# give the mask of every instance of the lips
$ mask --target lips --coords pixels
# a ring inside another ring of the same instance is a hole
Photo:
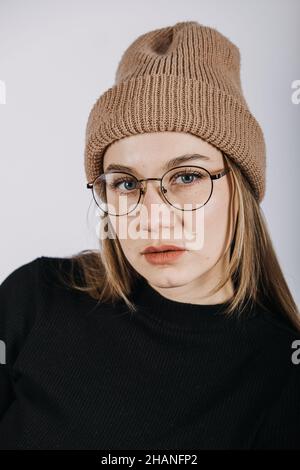
[[[152,253],[170,252],[179,251],[184,251],[185,249],[185,248],[174,245],[162,245],[157,247],[153,246],[148,247],[142,252],[143,254]]]
[[[187,251],[183,248],[175,245],[163,245],[155,247],[153,246],[146,248],[142,254],[145,256],[146,261],[154,265],[168,265],[177,261]]]

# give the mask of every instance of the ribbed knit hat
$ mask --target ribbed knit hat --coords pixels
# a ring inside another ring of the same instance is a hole
[[[101,160],[107,147],[113,142],[127,136],[148,132],[168,131],[185,132],[198,136],[218,148],[238,164],[251,185],[256,199],[260,202],[265,194],[265,170],[266,164],[264,136],[260,126],[250,111],[243,95],[240,77],[240,51],[229,39],[213,28],[202,25],[195,21],[184,21],[174,25],[154,30],[140,36],[125,50],[117,68],[114,85],[102,94],[93,105],[89,115],[86,130],[85,153],[85,170],[88,183],[92,182],[100,174]]]

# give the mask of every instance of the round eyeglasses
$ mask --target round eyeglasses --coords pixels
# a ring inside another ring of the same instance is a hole
[[[139,179],[130,173],[115,171],[100,174],[92,183],[87,183],[87,188],[92,190],[93,197],[98,207],[106,214],[117,216],[126,215],[135,210],[141,199],[145,195],[147,188],[146,182],[151,181],[160,181],[160,191],[164,200],[169,204],[179,210],[186,211],[191,211],[196,210],[204,206],[209,200],[213,191],[213,181],[221,178],[229,172],[231,168],[226,168],[220,172],[213,175],[206,169],[202,167],[193,165],[191,166],[179,166],[165,172],[161,178],[153,178]]]

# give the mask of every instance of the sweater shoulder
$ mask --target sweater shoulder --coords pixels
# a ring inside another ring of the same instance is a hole
[[[13,269],[4,279],[0,285],[0,294],[1,318],[3,318],[6,309],[18,311],[23,303],[33,298],[34,293],[38,276],[39,263],[41,258],[38,257]]]
[[[66,315],[80,315],[82,311],[88,311],[97,307],[96,301],[92,299],[87,295],[70,288],[68,281],[72,270],[76,280],[80,279],[80,271],[73,257],[59,257],[41,256],[19,266],[9,273],[0,285],[0,344],[5,347],[7,362],[10,367],[15,362],[35,324],[40,320],[45,320],[55,313],[58,306],[64,306]]]
[[[250,324],[248,332],[249,340],[259,352],[260,359],[265,365],[267,369],[272,370],[274,374],[281,378],[285,376],[285,380],[289,376],[294,374],[300,378],[300,332],[297,328],[284,312],[274,310],[270,311],[258,308],[255,316]],[[296,358],[298,357],[299,357],[299,363]],[[299,364],[296,368],[296,362]]]
[[[289,338],[295,338],[300,339],[300,329],[295,326],[295,325],[285,312],[283,312],[278,309],[270,311],[265,309],[257,308],[257,315],[258,322],[261,328],[270,332],[270,334],[277,334],[284,337]],[[300,316],[299,318],[299,326],[300,324]]]
[[[5,291],[3,290],[9,291],[12,287],[16,287],[17,284],[21,282],[19,288],[24,287],[22,281],[26,281],[33,273],[36,269],[37,264],[38,264],[41,257],[37,257],[25,263],[20,265],[15,268],[9,273],[4,278],[0,285],[1,292]]]
[[[77,281],[79,280],[79,271],[78,266],[74,258],[70,257],[59,257],[41,256],[40,259],[40,281],[49,287],[58,288],[66,288],[66,284],[65,282],[69,277],[70,274],[73,273]]]
[[[11,271],[5,278],[0,285],[0,339],[6,347],[6,353],[9,361],[13,363],[26,337],[29,333],[35,320],[36,314],[36,296],[38,281],[40,256],[30,261],[19,266]]]

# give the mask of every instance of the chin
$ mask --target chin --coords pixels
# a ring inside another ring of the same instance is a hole
[[[151,275],[146,275],[144,276],[150,284],[152,284],[160,288],[179,287],[188,283],[191,281],[184,276],[179,274],[178,271],[171,272],[165,273],[167,272],[162,272],[162,270],[158,270],[157,274],[151,273]]]

